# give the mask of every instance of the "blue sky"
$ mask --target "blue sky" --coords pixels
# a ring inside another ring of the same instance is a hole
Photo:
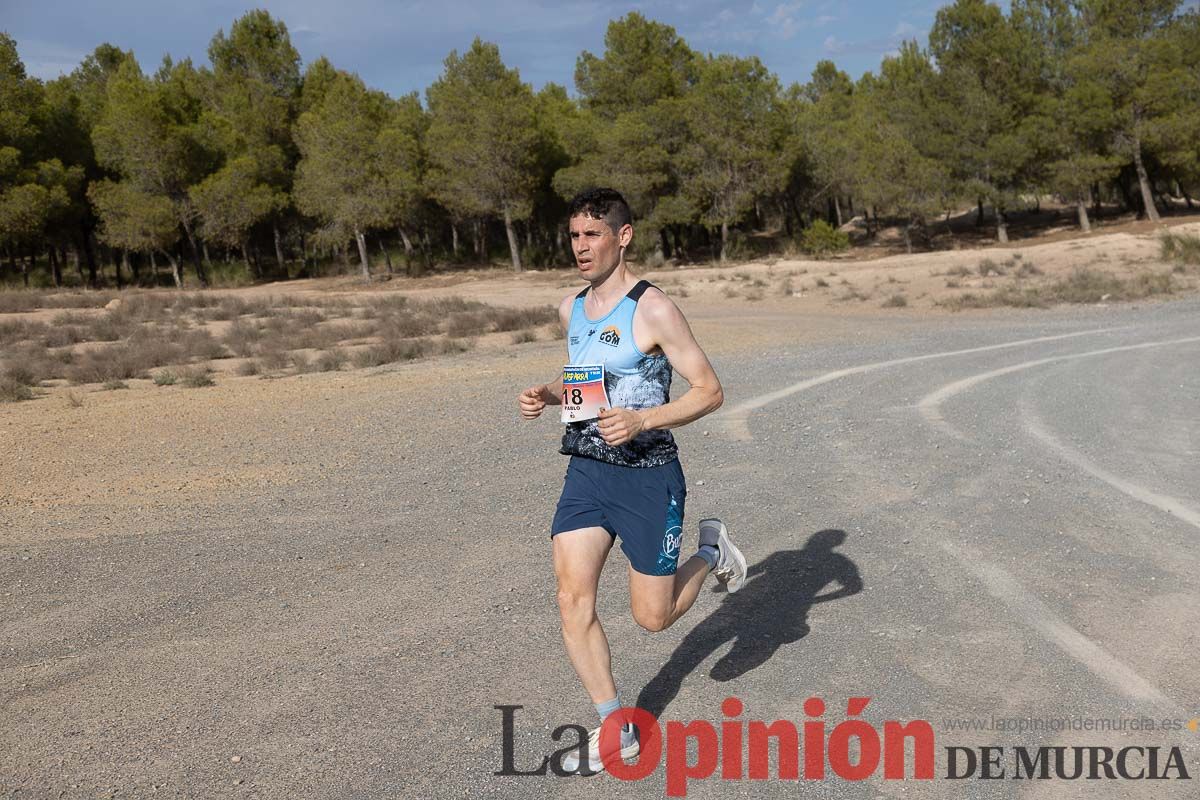
[[[582,49],[601,55],[606,23],[633,10],[673,26],[698,51],[757,55],[786,84],[805,81],[818,61],[829,57],[854,77],[877,66],[904,39],[916,38],[923,44],[941,0],[745,0],[649,1],[636,3],[569,0],[502,0],[498,2],[346,0],[284,0],[254,4],[232,0],[195,0],[185,3],[165,3],[159,0],[0,0],[0,28],[15,38],[29,74],[46,79],[71,70],[95,45],[106,41],[134,51],[144,68],[153,69],[165,54],[206,64],[206,47],[212,35],[251,8],[264,7],[286,23],[305,64],[324,54],[338,67],[359,73],[369,85],[396,95],[425,88],[440,74],[444,57],[453,49],[464,50],[476,35],[499,44],[504,60],[537,88],[552,80],[573,90],[573,66]]]

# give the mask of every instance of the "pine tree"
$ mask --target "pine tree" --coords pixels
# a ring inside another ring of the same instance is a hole
[[[300,116],[296,128],[296,140],[300,154],[295,180],[294,195],[297,206],[302,212],[319,220],[323,225],[322,238],[332,244],[339,244],[352,236],[357,245],[362,276],[369,281],[370,269],[365,233],[370,228],[386,224],[389,218],[389,192],[379,152],[379,139],[391,112],[392,101],[380,92],[368,90],[358,76],[339,72],[327,85],[319,102]]]
[[[93,129],[93,142],[99,162],[130,183],[130,197],[136,193],[167,200],[186,241],[196,274],[202,286],[208,285],[195,232],[196,213],[189,190],[212,171],[217,156],[205,144],[200,122],[203,77],[186,61],[175,64],[167,58],[152,79],[143,74],[135,59],[131,57],[122,62],[116,73],[107,80],[106,103]],[[135,209],[149,209],[149,205],[138,203],[127,207]]]
[[[1173,93],[1162,76],[1171,69],[1170,58],[1163,59],[1164,37],[1175,16],[1180,0],[1080,0],[1083,42],[1075,62],[1075,69],[1090,76],[1108,97],[1114,122],[1112,136],[1114,151],[1133,164],[1145,213],[1153,223],[1159,220],[1146,163],[1146,144],[1163,135],[1163,125],[1170,125],[1173,109]]]
[[[682,152],[690,141],[685,98],[698,79],[699,58],[674,28],[634,12],[608,23],[603,57],[584,51],[577,61],[575,79],[582,109],[564,136],[564,145],[575,163],[559,171],[553,184],[565,198],[588,186],[608,185],[620,191],[629,202],[644,241],[653,241],[661,256],[669,255],[667,229],[696,221],[698,212],[691,200],[682,193]]]
[[[219,30],[210,43],[209,54],[213,69],[212,89],[206,103],[206,123],[211,126],[227,163],[241,162],[237,168],[213,179],[227,183],[223,189],[212,185],[212,190],[229,194],[237,188],[244,188],[249,178],[260,201],[269,193],[272,201],[243,204],[237,213],[225,219],[211,219],[202,212],[206,226],[227,231],[235,218],[243,227],[236,238],[242,246],[251,228],[270,216],[277,265],[285,270],[279,218],[286,208],[297,157],[292,132],[300,98],[300,57],[292,45],[284,22],[273,19],[267,11],[251,11],[233,23],[228,36]],[[207,212],[221,214],[221,205],[205,204]],[[244,216],[252,206],[262,215],[252,219]]]
[[[947,149],[943,157],[961,195],[991,202],[995,208],[997,239],[1007,242],[1007,210],[1017,203],[1037,147],[1038,130],[1021,125],[1029,110],[1026,104],[1033,95],[1026,82],[1029,78],[1021,61],[1020,38],[998,6],[984,0],[959,0],[939,10],[930,37],[930,50],[938,66],[940,105],[948,114],[941,119]]]
[[[428,186],[433,196],[454,214],[484,220],[498,216],[504,221],[514,272],[523,270],[514,222],[530,217],[537,176],[536,157],[539,137],[534,96],[528,85],[521,82],[518,72],[504,66],[497,46],[476,39],[469,50],[460,56],[455,50],[446,58],[444,73],[426,90],[430,117],[427,141],[429,163]]]
[[[130,181],[116,182],[104,179],[90,185],[87,196],[95,207],[102,222],[99,232],[100,239],[110,246],[123,251],[147,253],[158,251],[166,256],[172,267],[172,278],[177,288],[183,288],[182,272],[174,253],[174,248],[181,238],[179,221],[174,207],[166,196],[144,192]]]
[[[720,258],[723,262],[728,256],[729,229],[753,209],[755,198],[777,191],[782,185],[786,175],[785,167],[776,155],[784,138],[784,120],[777,103],[779,88],[777,79],[755,58],[724,56],[707,57],[700,65],[697,84],[686,97],[684,116],[688,127],[689,143],[682,153],[682,191],[700,211],[701,221],[720,228]]]

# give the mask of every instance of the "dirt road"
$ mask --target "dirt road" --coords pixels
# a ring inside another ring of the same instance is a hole
[[[308,375],[276,382],[245,379],[162,399],[138,392],[93,394],[75,417],[23,404],[0,417],[5,456],[25,466],[0,505],[0,788],[7,797],[555,797],[662,796],[663,769],[641,782],[493,776],[502,767],[500,704],[517,705],[515,762],[528,770],[555,747],[549,732],[561,723],[591,724],[593,713],[561,651],[546,531],[566,461],[556,454],[557,424],[519,422],[512,398],[523,385],[554,375],[561,345],[546,342],[366,373]],[[689,797],[897,796],[946,797],[1193,797],[1194,781],[944,780],[946,746],[1159,745],[1178,745],[1195,780],[1199,734],[1191,731],[1022,732],[949,730],[948,720],[983,718],[1196,718],[1200,676],[1195,667],[1200,619],[1196,539],[1200,532],[1200,302],[1193,298],[1166,303],[933,317],[880,312],[797,319],[768,305],[731,313],[696,308],[694,323],[728,390],[723,411],[678,433],[689,483],[688,519],[723,516],[757,568],[741,594],[706,591],[688,616],[664,634],[646,634],[628,616],[623,557],[616,550],[603,579],[601,615],[614,646],[614,668],[624,694],[669,719],[720,721],[723,698],[741,698],[747,719],[805,721],[804,699],[824,697],[830,729],[844,718],[847,697],[870,696],[867,721],[929,719],[937,735],[937,780],[804,782],[691,781]],[[122,429],[84,439],[97,419]]]

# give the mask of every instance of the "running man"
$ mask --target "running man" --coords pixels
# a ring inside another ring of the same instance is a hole
[[[570,203],[569,231],[579,273],[589,286],[563,300],[558,313],[567,332],[569,365],[603,365],[604,387],[611,407],[600,409],[598,418],[567,423],[560,452],[571,457],[550,532],[564,642],[572,663],[602,721],[622,706],[611,670],[609,644],[595,610],[599,576],[617,536],[630,564],[628,574],[633,618],[645,629],[658,632],[670,626],[692,606],[709,571],[733,593],[740,589],[746,578],[746,562],[719,519],[700,521],[698,552],[679,565],[686,487],[671,430],[714,412],[724,402],[721,384],[682,313],[664,293],[630,271],[623,257],[634,235],[629,207],[618,191],[598,188],[579,193]],[[523,418],[536,419],[548,405],[563,404],[563,378],[523,390],[518,399]],[[583,762],[569,754],[563,761],[564,770],[588,773],[603,770],[598,728],[591,731]],[[622,728],[620,757],[629,759],[640,752],[636,730],[628,723]],[[689,383],[688,391],[673,401],[668,398],[673,369]]]

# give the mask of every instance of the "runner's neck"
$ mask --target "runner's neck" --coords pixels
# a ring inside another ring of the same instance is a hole
[[[601,311],[606,313],[616,306],[621,300],[640,280],[637,276],[630,272],[622,260],[609,276],[604,279],[601,283],[592,285],[585,299],[585,306],[592,312]],[[595,312],[588,315],[595,318]]]

